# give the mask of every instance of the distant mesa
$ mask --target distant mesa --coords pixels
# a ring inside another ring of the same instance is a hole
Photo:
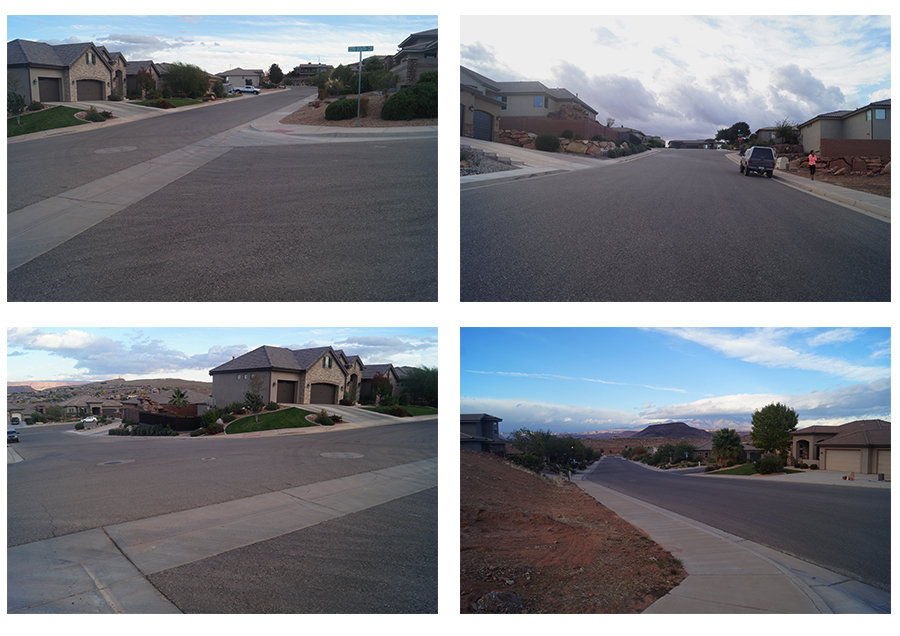
[[[630,436],[631,439],[646,438],[669,439],[704,439],[712,437],[712,433],[696,428],[690,426],[683,422],[673,422],[663,424],[651,425],[640,431]]]

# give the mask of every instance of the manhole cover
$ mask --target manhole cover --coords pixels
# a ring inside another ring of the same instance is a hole
[[[125,152],[133,151],[137,149],[137,147],[131,146],[125,146],[121,147],[109,148],[103,149],[99,149],[94,151],[95,154],[109,154]]]
[[[134,462],[136,460],[112,460],[110,461],[104,462],[97,464],[100,466],[108,466]]]
[[[327,458],[361,458],[365,456],[363,454],[347,452],[331,452],[327,453],[320,453],[320,456]]]

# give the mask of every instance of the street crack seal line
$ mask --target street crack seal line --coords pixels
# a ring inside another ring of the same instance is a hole
[[[134,146],[122,146],[122,147],[99,149],[94,151],[95,154],[111,154],[123,152],[128,152],[133,151],[138,148]]]
[[[320,456],[326,458],[362,458],[365,456],[363,454],[348,452],[328,452],[324,453],[320,453]]]
[[[109,460],[111,461],[102,462],[96,465],[101,466],[107,466],[116,465],[134,462],[136,460]]]

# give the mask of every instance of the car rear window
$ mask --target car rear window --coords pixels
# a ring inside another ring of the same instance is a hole
[[[770,158],[772,157],[772,150],[767,148],[755,148],[752,154],[752,157],[761,159]]]

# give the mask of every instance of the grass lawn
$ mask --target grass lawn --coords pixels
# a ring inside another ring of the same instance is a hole
[[[713,474],[722,475],[736,475],[743,476],[756,474],[755,463],[747,463],[728,469],[717,471]],[[781,471],[788,474],[802,472],[785,468]]]
[[[422,406],[400,406],[412,416],[429,415],[436,415],[439,411],[435,408]],[[379,407],[359,407],[365,410],[376,412],[379,412]]]
[[[73,116],[83,110],[62,106],[57,106],[39,111],[21,115],[21,125],[17,125],[14,117],[8,118],[8,131],[7,136],[11,137],[36,132],[53,129],[81,125],[88,123]]]
[[[201,102],[202,101],[184,98],[173,98],[164,100],[176,107],[179,107],[203,103]],[[139,105],[148,106],[153,106],[156,100],[146,100],[138,102],[133,102]]]
[[[295,408],[289,408],[276,411],[259,413],[259,422],[257,423],[253,414],[236,420],[226,426],[226,434],[233,434],[269,430],[303,427],[320,426],[305,419],[309,415],[314,413]]]

